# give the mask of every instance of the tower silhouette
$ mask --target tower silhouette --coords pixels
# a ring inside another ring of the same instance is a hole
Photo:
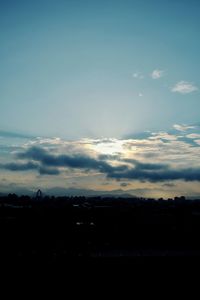
[[[39,189],[36,194],[36,198],[37,200],[41,200],[43,196],[42,193],[43,192]]]

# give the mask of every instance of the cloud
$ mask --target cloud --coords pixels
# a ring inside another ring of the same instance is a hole
[[[25,163],[14,163],[0,164],[0,168],[3,169],[5,169],[11,171],[26,171],[38,169],[38,164],[36,164],[32,162],[29,162]]]
[[[111,174],[108,174],[108,177],[122,180],[127,179],[144,181],[155,182],[159,182],[173,180],[195,181],[200,181],[200,168],[177,169],[173,169],[166,165],[165,167],[161,166],[158,165],[160,164],[155,165],[148,169],[143,166],[144,165],[138,164],[133,168],[127,171],[123,172],[115,172]]]
[[[170,134],[166,132],[161,132],[157,133],[152,133],[152,136],[148,138],[151,140],[161,140],[159,139],[164,140],[173,141],[177,140],[177,136],[176,136],[172,134]]]
[[[119,185],[122,187],[126,187],[130,185],[130,183],[126,183],[124,182]]]
[[[143,93],[140,92],[138,95],[139,97],[143,97]]]
[[[166,164],[162,164],[146,163],[140,162],[134,159],[124,159],[123,161],[133,164],[135,167],[135,168],[143,170],[159,170],[165,168],[167,168],[167,165]]]
[[[27,139],[34,138],[33,136],[19,133],[13,132],[4,131],[0,130],[0,137],[8,138],[12,138]]]
[[[96,170],[105,173],[113,173],[111,172],[115,169],[122,171],[128,166],[120,166],[114,167],[109,164],[103,160],[99,160],[82,154],[67,155],[61,154],[63,155],[55,155],[51,154],[47,151],[39,147],[32,147],[27,150],[28,151],[22,152],[17,154],[17,157],[21,159],[30,159],[38,162],[42,165],[46,167],[65,167],[77,169]]]
[[[192,134],[188,134],[186,137],[190,139],[196,139],[200,138],[200,134],[194,133],[190,133]]]
[[[185,81],[181,81],[177,83],[176,84],[171,90],[173,92],[179,93],[182,94],[188,94],[198,90],[198,87],[196,86],[192,83]]]
[[[195,140],[195,141],[199,146],[200,144],[200,140]]]
[[[180,124],[174,124],[173,127],[178,131],[179,131],[183,132],[191,129],[195,129],[195,126],[191,126],[183,124],[182,125]]]
[[[39,170],[40,175],[59,175],[60,173],[60,171],[58,169],[54,168],[50,168],[40,167]]]
[[[99,178],[105,180],[106,178],[112,181],[129,182],[133,181],[142,182],[165,182],[177,180],[186,181],[200,181],[200,164],[199,160],[200,152],[200,128],[196,126],[174,124],[174,129],[169,132],[149,132],[142,135],[135,135],[126,139],[89,139],[73,141],[67,141],[59,139],[46,140],[42,139],[35,139],[34,144],[26,142],[16,151],[11,150],[9,154],[17,160],[9,162],[9,155],[0,157],[2,162],[0,168],[14,172],[31,171],[35,171],[40,175],[49,175],[60,176],[55,180],[65,180],[65,178],[80,178],[89,184],[91,179],[98,182]]]
[[[10,171],[18,172],[19,171],[27,171],[36,170],[42,175],[59,175],[60,173],[61,172],[57,169],[41,167],[38,163],[31,162],[28,162],[24,163],[12,163],[0,164],[0,168],[3,169]]]
[[[143,75],[140,73],[136,73],[138,72],[132,74],[133,78],[138,79],[144,79],[144,75]]]
[[[164,71],[163,70],[155,69],[151,74],[151,78],[154,79],[159,79],[164,76]]]
[[[40,174],[59,175],[59,169],[57,168],[63,167],[77,169],[82,169],[85,171],[96,170],[110,178],[118,180],[127,180],[125,179],[154,182],[160,182],[172,180],[200,181],[200,167],[191,168],[175,167],[171,167],[171,165],[166,163],[154,163],[144,162],[131,158],[118,158],[118,165],[112,165],[105,161],[106,157],[94,158],[77,154],[73,155],[54,155],[43,149],[38,147],[33,147],[28,149],[24,152],[18,153],[17,158],[33,160],[40,164],[40,169],[37,164],[31,163],[16,165],[12,165],[6,166],[11,170],[23,170],[27,168],[38,169]]]
[[[176,185],[172,183],[168,182],[170,183],[165,183],[161,186],[166,187],[175,187]]]

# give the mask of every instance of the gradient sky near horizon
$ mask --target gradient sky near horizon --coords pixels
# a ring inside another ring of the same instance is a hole
[[[89,152],[97,160],[97,154],[122,155],[121,160],[130,159],[133,153],[127,150],[125,156],[124,147],[128,139],[138,137],[138,142],[143,136],[143,142],[159,136],[162,141],[164,133],[173,135],[167,141],[178,139],[195,149],[194,161],[198,162],[200,109],[199,89],[200,85],[200,62],[199,58],[200,48],[199,30],[200,26],[200,0],[106,0],[99,1],[93,0],[10,0],[4,1],[0,0],[0,147],[0,167],[6,166],[11,160],[13,149],[32,145],[40,137],[52,139],[49,145],[55,144],[55,138],[80,145],[82,139],[90,139],[90,144],[101,144],[100,140],[106,138],[105,145],[95,148],[96,154]],[[23,171],[20,178],[11,179],[11,169],[6,176],[4,171],[0,170],[1,185],[7,181],[7,187],[21,178],[20,187],[24,179]],[[189,186],[189,177],[178,178],[187,188],[188,193],[198,194],[198,179]],[[104,175],[112,177],[109,189],[117,188],[116,169],[113,175],[104,170]],[[98,190],[106,187],[106,181],[99,187],[99,173],[96,182],[92,181],[93,187]],[[84,182],[77,187],[81,188],[91,188],[85,177]],[[179,143],[178,148],[179,153],[189,150]],[[32,178],[34,172],[31,168],[30,174],[35,189],[37,180]],[[130,189],[140,189],[142,183],[138,182]],[[123,179],[130,180],[130,174],[122,175]],[[125,188],[130,184],[125,182],[119,188]],[[191,156],[187,165],[184,170],[191,166]],[[160,159],[154,158],[154,163],[161,163]],[[113,149],[108,151],[108,140]],[[72,186],[74,181],[72,179],[67,186]],[[143,156],[139,161],[147,163]],[[59,164],[55,167],[67,167]],[[44,173],[40,168],[40,177]],[[152,181],[152,177],[143,179]],[[57,142],[57,147],[64,143]],[[44,145],[38,141],[37,146]],[[169,191],[173,186],[169,183]],[[103,170],[93,168],[98,172]],[[62,186],[66,186],[63,179]],[[38,164],[44,162],[37,160]],[[86,148],[91,150],[91,145]],[[140,165],[135,164],[135,169]],[[33,161],[33,157],[27,157]],[[156,188],[151,186],[152,191]]]

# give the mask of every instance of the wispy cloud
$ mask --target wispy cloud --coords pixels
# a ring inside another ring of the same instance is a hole
[[[144,75],[138,72],[136,72],[132,74],[132,77],[136,79],[144,79]]]
[[[184,132],[191,129],[195,129],[195,126],[191,126],[183,124],[174,124],[173,127],[178,131]]]
[[[3,169],[11,171],[28,171],[38,169],[38,165],[36,163],[30,162],[26,162],[28,163],[12,163],[0,164],[0,168]]]
[[[179,93],[182,94],[188,94],[198,90],[198,87],[196,86],[192,83],[185,81],[181,81],[177,83],[176,84],[171,90],[173,92]]]
[[[159,79],[164,76],[164,71],[162,70],[157,69],[153,70],[153,72],[151,74],[151,78],[154,79]]]
[[[192,133],[193,134],[189,134],[185,137],[192,139],[196,139],[200,138],[200,134]]]
[[[34,138],[34,136],[24,134],[20,133],[6,131],[0,130],[0,137],[7,138],[14,138],[27,139]]]

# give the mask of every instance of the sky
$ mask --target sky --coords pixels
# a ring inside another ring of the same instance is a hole
[[[200,63],[199,59],[200,47],[199,31],[200,25],[200,4],[198,0],[101,0],[42,0],[28,1],[0,0],[0,192],[15,191],[33,191],[39,187],[43,190],[60,191],[67,188],[73,191],[120,191],[145,196],[161,196],[170,197],[183,192],[188,195],[199,196],[200,164],[198,158],[200,153],[199,132],[200,117],[199,78]],[[37,153],[37,157],[30,155],[31,151]]]

